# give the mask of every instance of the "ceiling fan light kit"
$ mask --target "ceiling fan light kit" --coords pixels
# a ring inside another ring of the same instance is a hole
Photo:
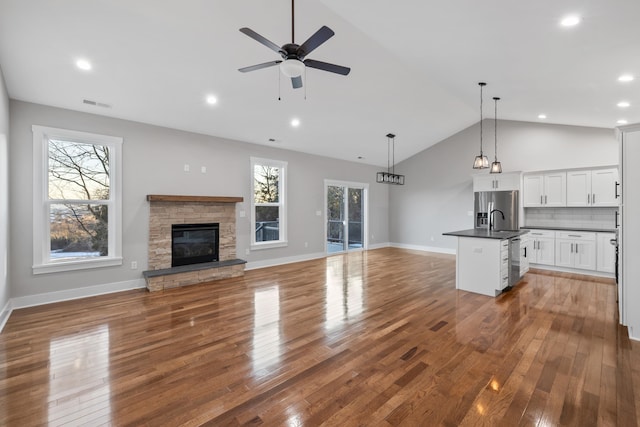
[[[280,55],[282,59],[245,67],[239,69],[240,72],[248,72],[270,67],[280,64],[280,69],[283,74],[291,79],[293,88],[297,89],[303,86],[301,77],[306,67],[313,68],[346,76],[350,73],[350,68],[338,65],[310,59],[305,59],[311,52],[324,43],[335,34],[329,27],[323,26],[306,41],[301,45],[295,44],[295,31],[294,0],[292,0],[291,13],[292,11],[292,42],[284,45],[280,47],[251,29],[244,27],[240,29],[242,33],[264,45]]]
[[[405,181],[405,176],[403,175],[395,174],[395,135],[391,133],[386,135],[388,142],[388,162],[387,171],[377,172],[376,177],[376,182],[381,183],[397,185],[404,185]],[[390,151],[392,156],[390,158]]]

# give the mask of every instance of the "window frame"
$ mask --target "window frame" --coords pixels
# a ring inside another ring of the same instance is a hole
[[[251,191],[250,195],[251,205],[251,241],[250,246],[252,250],[258,250],[288,246],[287,233],[287,197],[286,193],[287,185],[287,170],[288,162],[276,160],[254,157],[250,157],[250,163]],[[262,203],[256,204],[255,199],[255,165],[263,165],[279,168],[278,191],[279,202],[275,203]],[[257,242],[255,230],[256,226],[256,206],[279,206],[279,240],[261,242]]]
[[[32,125],[33,137],[33,261],[32,270],[34,274],[42,274],[123,265],[122,253],[122,150],[123,138],[78,131],[36,125]],[[50,200],[48,192],[49,160],[49,143],[51,139],[86,144],[108,146],[110,150],[109,171],[109,199],[97,201],[101,204],[108,206],[108,256],[55,261],[50,258],[50,226],[49,213],[50,205],[56,203],[58,199]]]

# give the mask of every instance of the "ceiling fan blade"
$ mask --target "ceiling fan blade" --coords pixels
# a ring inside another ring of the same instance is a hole
[[[238,30],[253,39],[266,46],[277,53],[282,55],[283,53],[282,49],[274,43],[247,27],[243,27]]]
[[[328,26],[323,26],[298,48],[297,53],[298,57],[302,59],[318,47],[325,42],[335,34]]]
[[[244,73],[248,72],[265,68],[271,67],[277,65],[283,61],[279,60],[275,60],[277,61],[272,61],[251,66],[245,67],[239,69],[237,70]]]
[[[303,61],[305,65],[309,67],[342,75],[348,75],[351,69],[347,67],[315,60],[309,59]]]
[[[291,79],[293,88],[296,89],[301,88],[303,85],[301,76],[296,76],[298,77],[292,77]]]

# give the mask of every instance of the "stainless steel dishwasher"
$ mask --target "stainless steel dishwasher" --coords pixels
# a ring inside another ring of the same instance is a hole
[[[513,287],[520,279],[520,247],[521,237],[514,237],[509,240],[509,287]]]

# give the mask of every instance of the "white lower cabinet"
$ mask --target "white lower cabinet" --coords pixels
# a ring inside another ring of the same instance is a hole
[[[556,232],[556,244],[555,265],[559,267],[566,267],[589,270],[596,270],[596,233],[588,232]]]
[[[531,244],[530,243],[531,250],[531,255],[529,260],[531,263],[545,265],[555,265],[555,231],[549,230],[532,230],[528,233]]]
[[[616,233],[597,233],[596,238],[597,248],[596,255],[596,268],[598,272],[615,273],[615,246],[611,244],[611,240],[616,239]]]

